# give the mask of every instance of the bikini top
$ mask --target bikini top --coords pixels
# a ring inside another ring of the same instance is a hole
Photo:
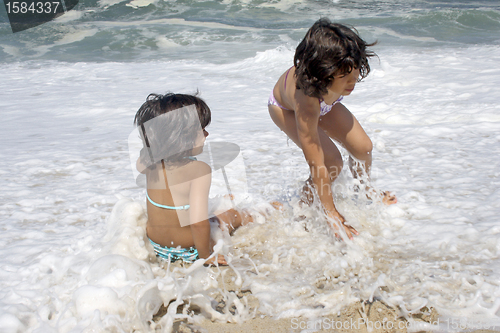
[[[331,111],[332,107],[343,99],[343,96],[340,96],[339,98],[330,105],[325,103],[325,101],[321,99],[320,100],[320,116],[324,116],[326,114]]]
[[[181,206],[170,206],[159,204],[155,202],[151,199],[146,190],[146,195],[149,202],[153,205],[157,207],[166,209],[175,210],[187,210],[191,207],[190,206],[189,204]],[[162,166],[164,174],[165,180],[166,182],[167,177],[165,169],[164,161],[162,159]],[[196,158],[192,156],[189,156],[185,158],[196,161],[197,160]]]
[[[331,111],[332,107],[343,99],[343,96],[340,96],[339,98],[330,105],[326,103],[323,99],[318,99],[320,104],[320,116],[324,116],[325,115],[329,112]],[[292,67],[287,71],[285,78],[284,85],[285,91],[286,89],[286,84],[288,75]]]
[[[190,208],[190,206],[189,204],[182,206],[172,206],[162,205],[155,202],[150,198],[147,192],[146,191],[146,195],[149,202],[155,206],[161,208],[173,210],[186,210]]]

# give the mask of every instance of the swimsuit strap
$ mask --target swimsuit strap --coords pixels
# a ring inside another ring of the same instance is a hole
[[[150,198],[147,192],[146,191],[146,195],[149,202],[155,206],[161,208],[175,210],[186,210],[190,208],[190,205],[178,206],[172,206],[162,205],[155,202]]]
[[[175,210],[186,210],[190,208],[190,205],[178,206],[172,206],[162,205],[155,202],[151,199],[146,190],[146,195],[149,202],[155,206],[161,208]],[[167,177],[164,162],[164,160],[161,160],[164,176],[165,181],[165,185],[168,187],[167,181]]]
[[[290,67],[288,71],[287,70],[286,75],[284,83],[284,88],[286,91],[286,84],[288,75],[290,71],[293,67]]]

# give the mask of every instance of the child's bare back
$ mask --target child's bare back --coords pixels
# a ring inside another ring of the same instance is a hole
[[[148,218],[147,227],[147,235],[157,255],[161,258],[169,260],[181,259],[190,262],[199,258],[207,259],[206,264],[214,263],[227,264],[223,255],[211,256],[214,243],[211,237],[211,221],[224,229],[231,231],[243,224],[251,222],[252,218],[249,214],[232,209],[217,216],[208,217],[208,201],[211,182],[211,167],[202,161],[197,161],[195,156],[203,152],[204,143],[208,134],[206,128],[211,120],[211,112],[205,102],[196,96],[179,94],[156,95],[152,93],[136,114],[135,123],[138,127],[144,146],[137,164],[137,169],[146,175],[147,189],[146,193]]]

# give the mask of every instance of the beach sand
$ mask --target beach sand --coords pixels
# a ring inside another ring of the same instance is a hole
[[[259,312],[259,301],[248,291],[242,291],[234,283],[234,272],[230,269],[223,266],[224,274],[224,283],[227,290],[235,292],[238,297],[246,297],[251,313],[255,313],[255,317],[242,323],[224,323],[213,321],[209,319],[197,320],[175,320],[172,332],[191,333],[233,333],[268,332],[279,333],[284,332],[288,333],[293,332],[371,332],[375,333],[390,332],[407,332],[408,322],[401,314],[399,310],[389,306],[380,300],[374,299],[371,303],[367,300],[352,304],[343,310],[340,314],[319,318],[272,318]],[[438,323],[439,313],[434,309],[423,308],[421,313],[411,316],[415,323]],[[225,306],[222,295],[213,294],[214,299],[218,302],[216,309],[221,312]],[[166,307],[162,306],[153,320],[158,321],[166,311]],[[490,330],[476,330],[475,333],[499,332]],[[415,332],[429,332],[423,328],[422,330],[411,330]],[[196,308],[189,308],[194,313],[199,313]],[[181,264],[175,263],[170,268],[178,266]],[[182,312],[182,307],[178,307],[178,313]],[[218,281],[220,286],[222,281]]]

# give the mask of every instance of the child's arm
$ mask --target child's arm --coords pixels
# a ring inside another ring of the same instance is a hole
[[[211,169],[205,162],[194,162],[196,164],[196,169],[197,173],[192,181],[191,180],[189,199],[190,207],[189,211],[190,217],[190,227],[192,232],[194,244],[198,252],[200,258],[208,258],[211,254],[212,243],[210,236],[210,224],[208,218],[208,200],[211,181]],[[206,264],[213,264],[216,262],[221,265],[228,265],[223,255],[218,256],[210,259]]]
[[[296,104],[296,110],[295,114],[297,127],[298,138],[306,160],[309,165],[313,183],[324,209],[328,212],[333,212],[341,216],[337,211],[333,201],[333,197],[331,191],[331,183],[329,175],[329,171],[326,166],[324,160],[324,154],[318,131],[319,111],[315,110],[318,106],[316,101],[302,94],[304,97],[299,97]]]
[[[193,162],[200,165],[196,166],[196,174],[191,182],[189,196],[189,201],[190,207],[189,211],[190,219],[190,227],[192,232],[194,244],[199,254],[200,258],[207,258],[211,255],[210,246],[210,225],[208,219],[208,201],[211,179],[210,167],[206,164],[202,162]]]
[[[306,96],[298,89],[295,95],[295,114],[297,126],[298,138],[305,157],[309,165],[313,183],[322,205],[326,212],[330,217],[338,219],[342,224],[348,237],[352,239],[352,233],[358,234],[353,228],[344,224],[345,220],[343,216],[338,212],[335,206],[331,189],[331,181],[329,171],[324,162],[324,154],[318,131],[318,124],[320,115],[319,106],[317,99]]]

